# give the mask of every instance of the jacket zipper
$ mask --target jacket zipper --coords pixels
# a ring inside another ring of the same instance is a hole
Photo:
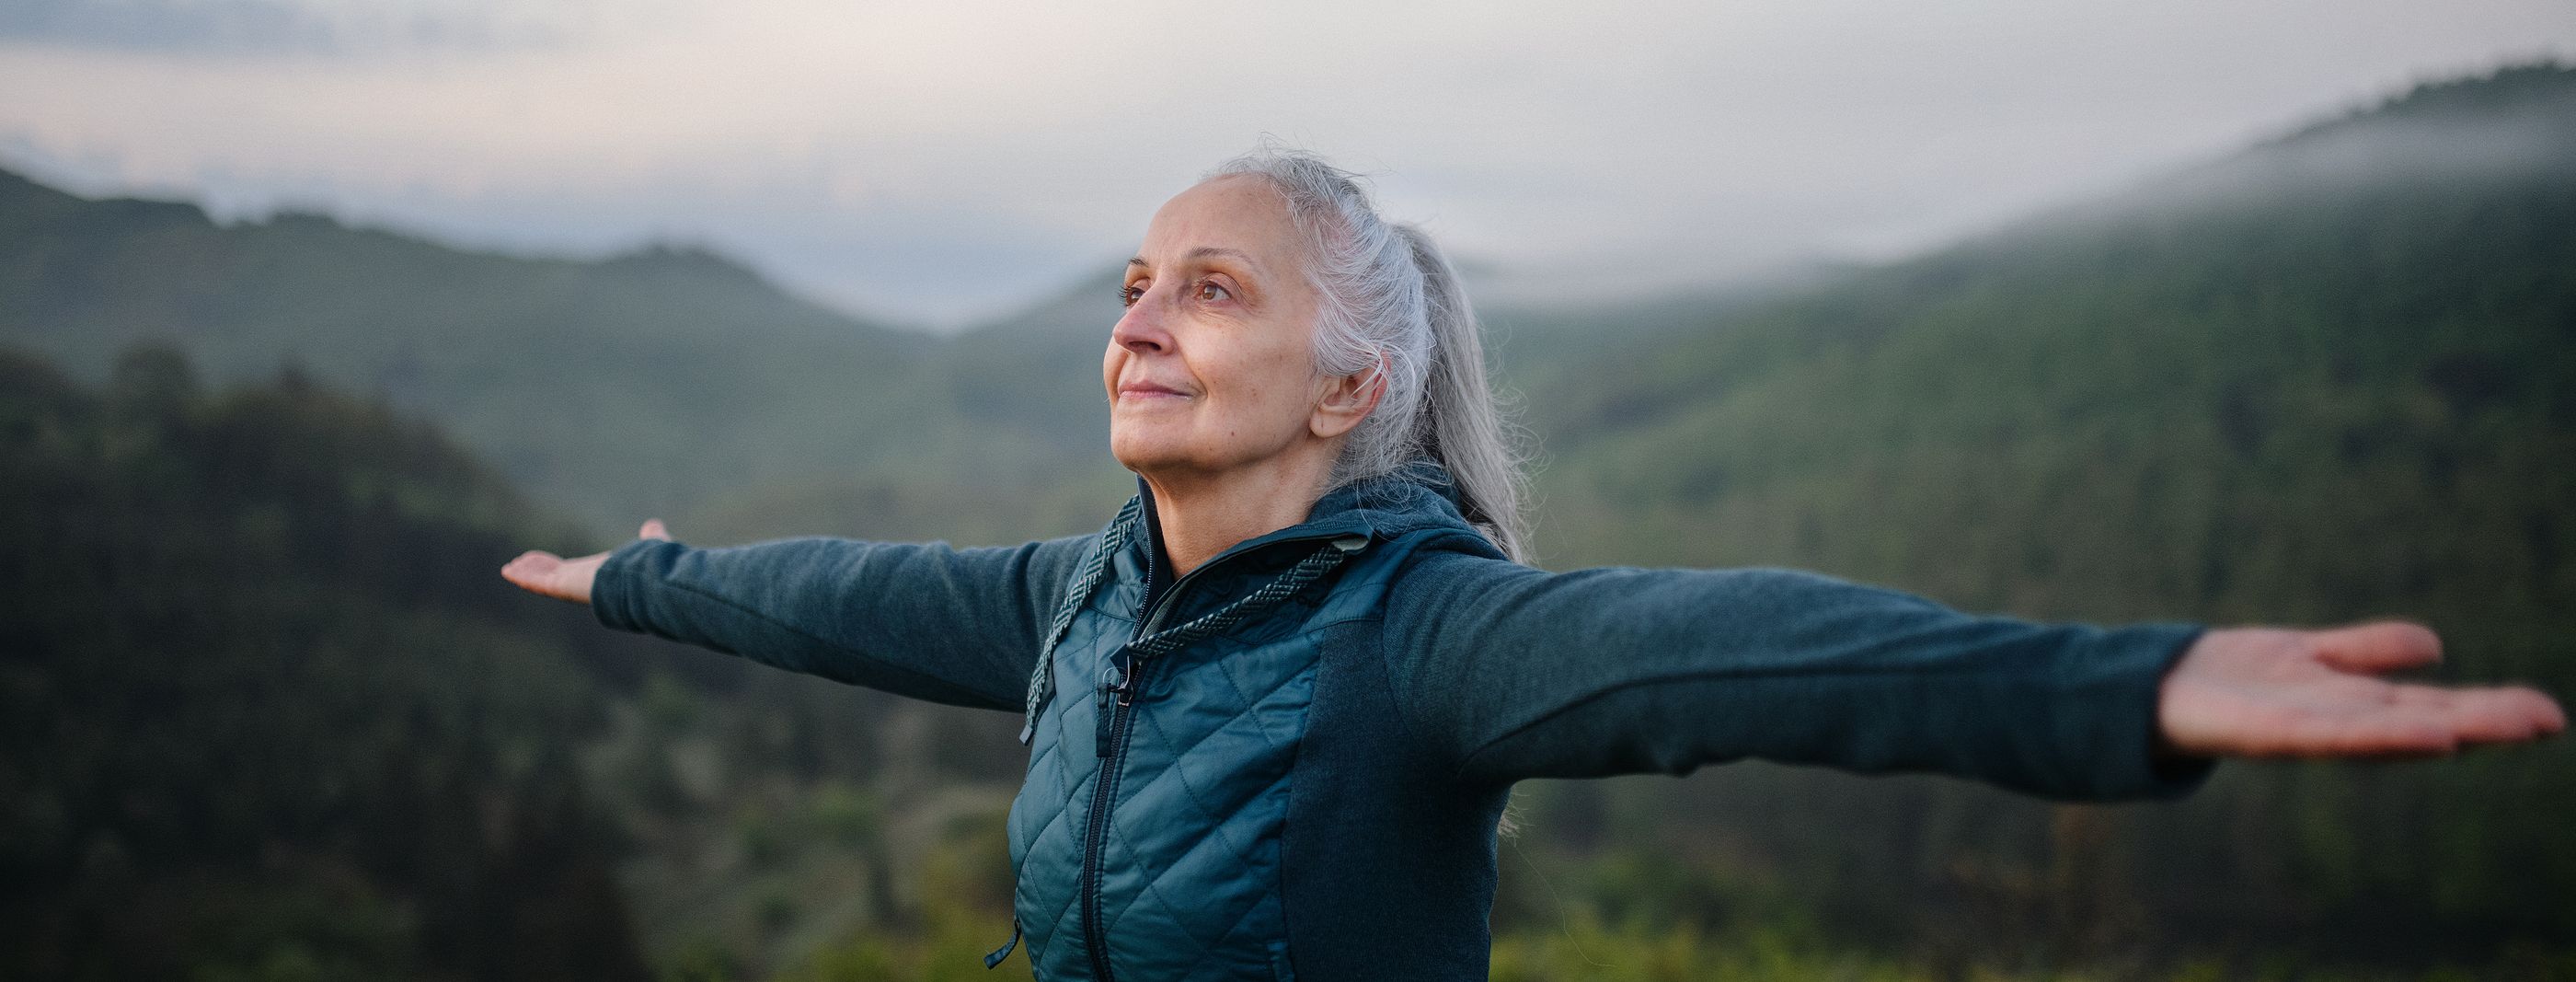
[[[1108,671],[1116,674],[1116,679],[1104,678],[1099,711],[1100,727],[1094,742],[1100,762],[1095,773],[1093,800],[1087,821],[1078,891],[1086,945],[1096,982],[1113,982],[1106,949],[1099,894],[1100,852],[1119,767],[1123,763],[1126,728],[1133,719],[1124,711],[1132,695],[1133,666],[1128,653],[1134,641],[1147,635],[1146,627],[1158,618],[1166,598],[1153,595],[1157,547],[1152,528],[1153,515],[1149,500],[1145,516],[1143,595],[1149,608],[1129,642],[1112,654]],[[1178,582],[1168,592],[1177,592]]]
[[[1096,982],[1114,982],[1107,955],[1100,906],[1100,852],[1106,835],[1109,812],[1125,757],[1134,715],[1132,704],[1143,672],[1155,659],[1136,660],[1129,657],[1133,643],[1152,635],[1186,583],[1233,555],[1222,554],[1181,576],[1158,598],[1152,592],[1155,545],[1150,531],[1146,539],[1145,582],[1148,610],[1129,642],[1113,653],[1101,685],[1100,727],[1096,742],[1099,765],[1085,839],[1079,891],[1086,942]],[[1339,538],[1351,534],[1347,531],[1279,539],[1263,546],[1296,541]]]

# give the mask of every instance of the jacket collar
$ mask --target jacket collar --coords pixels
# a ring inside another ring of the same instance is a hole
[[[1473,533],[1473,526],[1463,517],[1460,494],[1450,473],[1427,457],[1395,473],[1345,484],[1326,493],[1312,505],[1304,522],[1238,543],[1219,554],[1211,563],[1278,542],[1358,534],[1381,540],[1434,526],[1450,526]],[[1161,554],[1159,526],[1154,517],[1154,501],[1150,487],[1139,475],[1137,495],[1143,506],[1138,515],[1148,547]]]

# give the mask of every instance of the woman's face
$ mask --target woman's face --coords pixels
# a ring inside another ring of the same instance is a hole
[[[1200,184],[1171,199],[1154,215],[1138,254],[1126,268],[1123,295],[1128,306],[1112,333],[1103,361],[1104,382],[1111,398],[1111,449],[1123,465],[1141,474],[1213,474],[1234,471],[1330,440],[1356,424],[1358,417],[1332,406],[1334,385],[1314,372],[1312,350],[1317,298],[1305,275],[1306,252],[1283,199],[1265,180],[1231,175]]]

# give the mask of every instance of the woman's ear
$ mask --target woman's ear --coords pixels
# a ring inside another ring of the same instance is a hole
[[[1339,436],[1355,428],[1383,397],[1387,381],[1388,360],[1381,352],[1375,364],[1360,373],[1325,378],[1323,390],[1310,421],[1310,428],[1316,436],[1328,439]]]

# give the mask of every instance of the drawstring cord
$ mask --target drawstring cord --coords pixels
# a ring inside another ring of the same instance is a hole
[[[1129,645],[1131,658],[1148,659],[1164,655],[1203,638],[1223,632],[1289,598],[1305,586],[1339,565],[1367,543],[1366,536],[1354,534],[1337,538],[1303,559],[1289,570],[1251,594],[1178,627],[1159,632]]]
[[[1141,510],[1142,495],[1129,500],[1106,527],[1081,573],[1069,590],[1053,621],[1027,686],[1023,727],[1017,739],[1025,746],[1031,742],[1040,709],[1052,693],[1051,663],[1053,651],[1106,573],[1109,557],[1125,545],[1133,522]]]

